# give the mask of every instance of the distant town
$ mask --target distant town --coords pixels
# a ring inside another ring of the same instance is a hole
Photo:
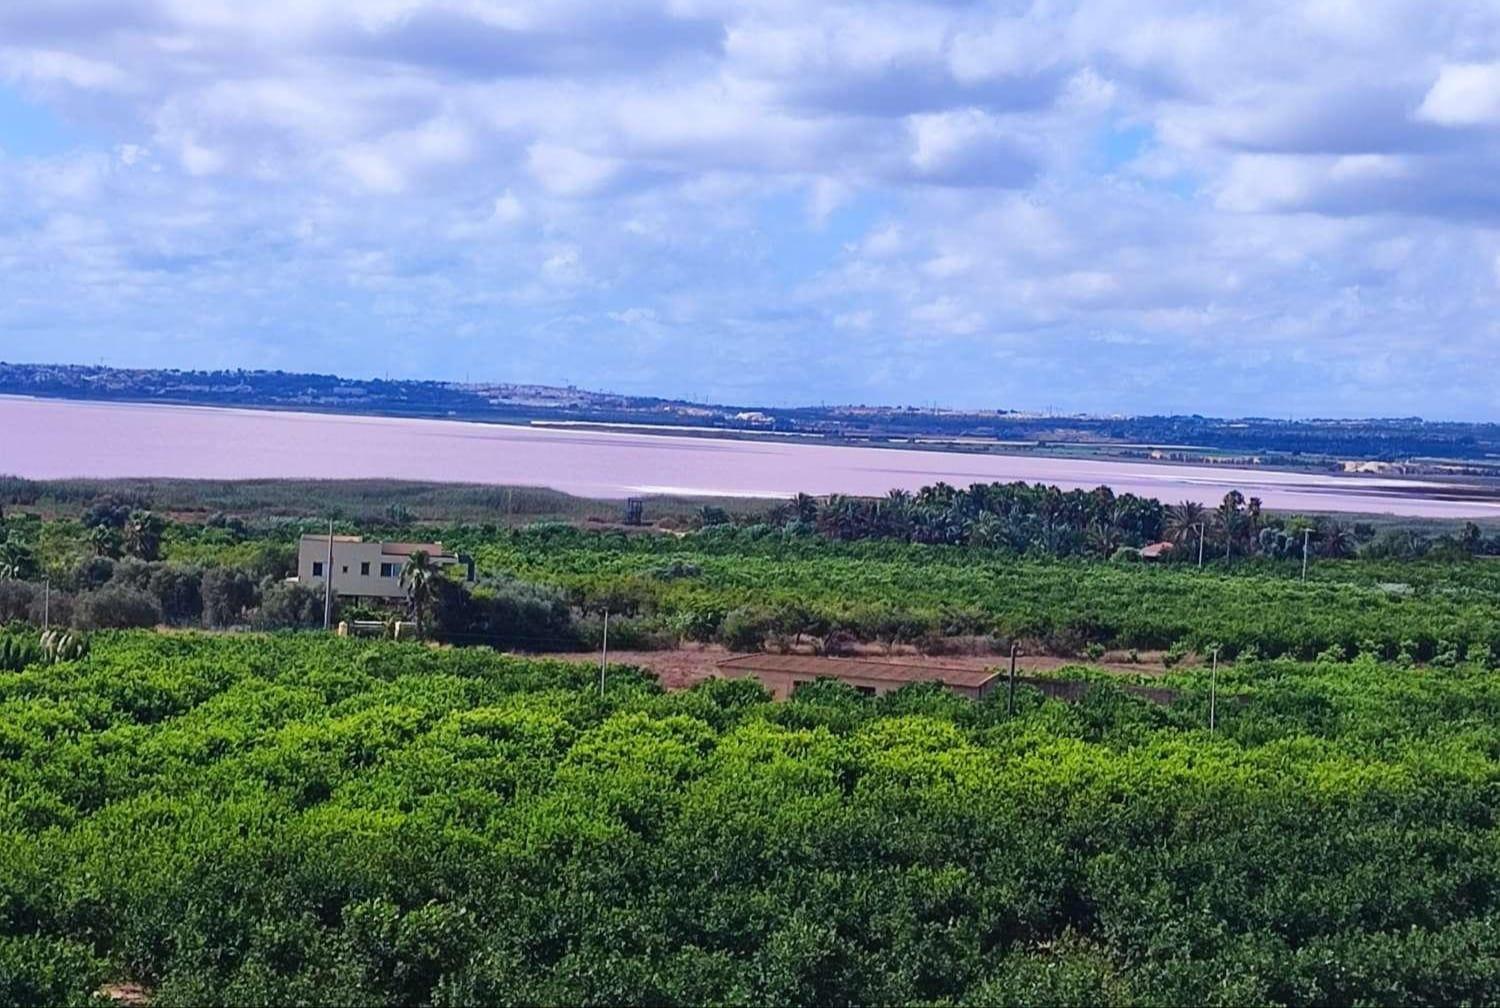
[[[853,404],[792,407],[714,404],[523,383],[357,379],[328,375],[252,370],[198,371],[0,362],[0,394],[83,400],[163,403],[455,419],[484,422],[669,428],[672,433],[801,438],[828,441],[980,452],[996,451],[1139,459],[1161,462],[1303,469],[1348,473],[1500,479],[1500,423],[1428,422],[1420,418],[1338,419],[1213,418],[1200,416],[1129,416],[1055,415],[1003,409],[975,410]]]

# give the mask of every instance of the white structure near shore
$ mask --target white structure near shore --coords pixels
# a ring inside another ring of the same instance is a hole
[[[425,552],[434,566],[445,567],[461,562],[456,555],[446,552],[440,543],[420,543],[365,541],[362,537],[333,535],[332,548],[332,584],[334,593],[341,598],[393,601],[406,597],[401,578],[402,572],[410,557],[417,552]],[[329,537],[325,535],[303,535],[299,541],[297,578],[300,583],[321,588],[324,584],[329,555]]]

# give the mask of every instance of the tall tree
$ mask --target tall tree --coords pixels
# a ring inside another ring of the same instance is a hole
[[[419,638],[424,635],[424,614],[432,598],[434,590],[434,580],[441,575],[429,556],[425,551],[419,550],[411,554],[401,573],[401,583],[406,591]]]
[[[1244,510],[1246,500],[1239,490],[1232,490],[1227,493],[1212,515],[1213,525],[1217,534],[1223,541],[1225,558],[1229,557],[1246,526]]]
[[[119,558],[121,551],[121,535],[113,526],[105,524],[97,524],[90,527],[88,540],[97,557]]]
[[[1201,526],[1206,520],[1205,508],[1200,504],[1190,501],[1184,501],[1166,508],[1164,528],[1167,539],[1180,547],[1196,541],[1196,537],[1201,534]]]
[[[124,528],[124,544],[127,551],[132,555],[142,560],[154,561],[160,558],[161,539],[164,531],[164,524],[161,518],[148,510],[136,510],[131,512]]]

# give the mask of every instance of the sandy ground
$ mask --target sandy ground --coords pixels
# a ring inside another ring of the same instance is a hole
[[[657,676],[665,689],[680,689],[714,676],[718,662],[745,655],[716,645],[687,645],[680,649],[657,651],[609,651],[609,663],[634,665],[647,669]],[[1139,676],[1156,677],[1164,673],[1159,653],[1142,653],[1138,663],[1127,662],[1124,654],[1108,653],[1099,661],[1046,656],[1020,656],[1017,670],[1031,673],[1051,671],[1069,665],[1086,664],[1133,678]],[[862,648],[854,656],[865,660],[884,661],[927,668],[979,670],[1008,667],[1008,655],[970,654],[927,656],[913,652],[888,655],[880,648]],[[537,655],[541,657],[598,664],[598,653],[560,652]]]

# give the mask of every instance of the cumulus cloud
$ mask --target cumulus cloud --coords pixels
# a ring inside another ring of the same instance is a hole
[[[51,119],[58,149],[0,159],[0,359],[106,359],[120,364],[257,365],[430,376],[485,375],[740,401],[852,400],[1104,409],[1493,415],[1493,393],[1471,379],[1500,365],[1500,10],[1489,0],[1452,0],[1438,17],[1424,0],[1320,0],[1206,7],[1191,0],[1006,0],[996,3],[745,0],[553,0],[523,4],[497,0],[13,0],[0,6],[0,106]],[[1171,375],[1145,385],[1118,377]],[[1243,405],[1216,398],[1231,386]]]
[[[1445,65],[1418,109],[1419,117],[1447,126],[1500,125],[1500,62],[1489,63]]]

